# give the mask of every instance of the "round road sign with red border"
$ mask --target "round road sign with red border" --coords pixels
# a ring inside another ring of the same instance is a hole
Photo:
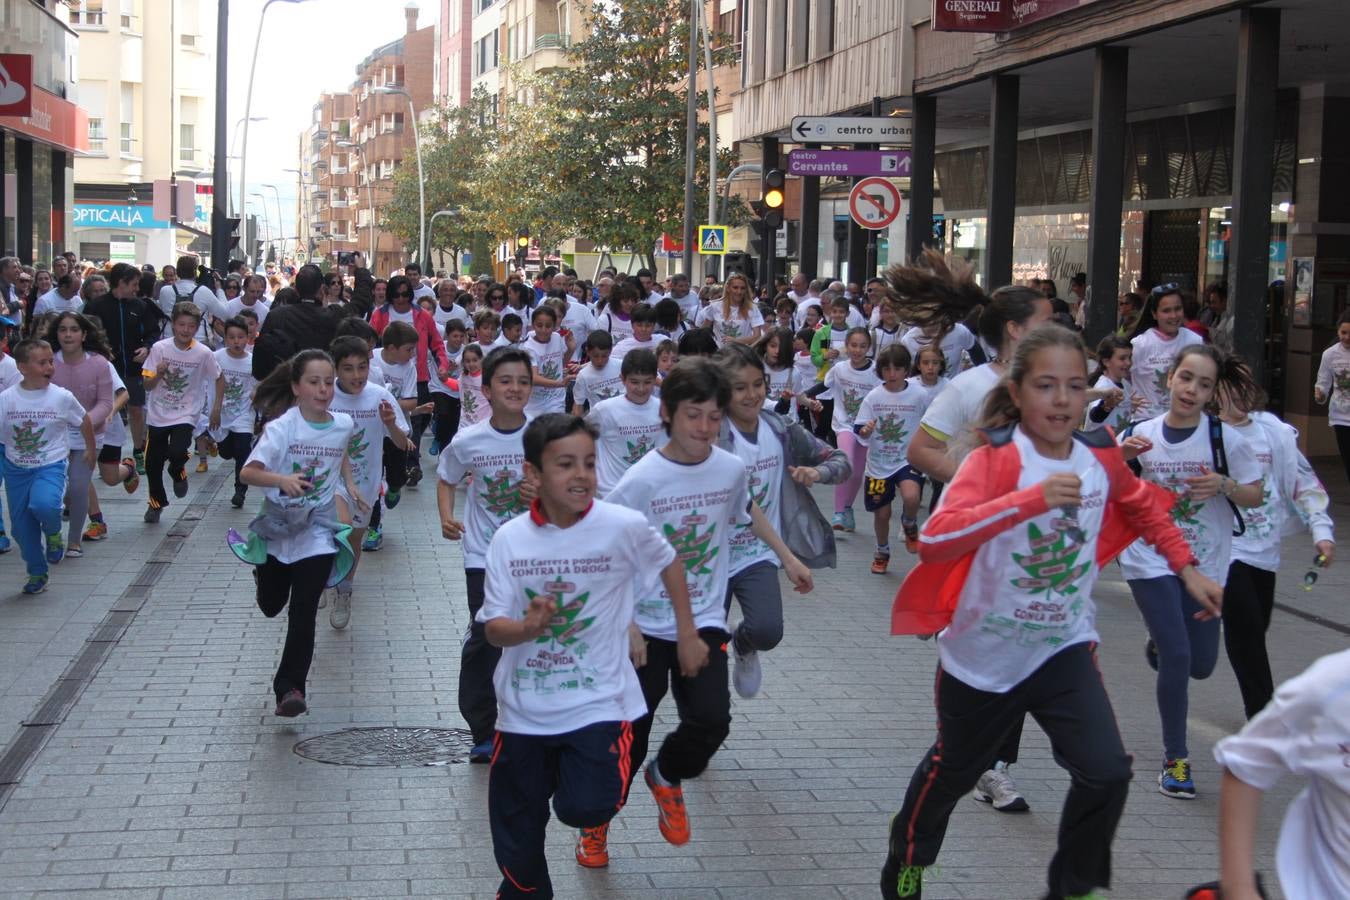
[[[899,189],[887,179],[878,177],[864,178],[851,189],[849,196],[849,206],[851,218],[862,228],[872,230],[884,230],[896,221],[902,210],[902,201]]]

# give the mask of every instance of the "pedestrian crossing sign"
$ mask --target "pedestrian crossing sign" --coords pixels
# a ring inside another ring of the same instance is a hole
[[[698,238],[699,254],[704,255],[726,255],[727,226],[705,225],[700,225],[698,231]]]

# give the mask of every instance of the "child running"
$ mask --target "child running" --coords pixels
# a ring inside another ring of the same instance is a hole
[[[352,472],[351,484],[357,489],[355,495],[341,488],[337,495],[339,518],[353,527],[351,541],[355,551],[351,570],[333,587],[333,602],[330,612],[330,626],[339,630],[347,627],[350,619],[354,577],[360,561],[360,546],[372,512],[379,501],[383,474],[383,448],[386,440],[411,450],[410,426],[392,394],[384,387],[369,381],[370,347],[357,337],[344,337],[336,340],[329,350],[336,366],[337,386],[329,410],[351,416],[353,427],[347,449],[347,460]]]
[[[1099,341],[1096,352],[1099,367],[1090,377],[1091,386],[1105,394],[1102,398],[1093,402],[1089,406],[1084,428],[1090,431],[1108,425],[1117,435],[1130,424],[1136,411],[1145,400],[1135,391],[1129,379],[1133,355],[1133,345],[1121,336],[1112,334]]]
[[[45,331],[49,346],[57,347],[52,384],[70,391],[80,401],[94,428],[96,442],[100,442],[113,407],[114,391],[107,361],[111,355],[101,325],[77,312],[68,310],[54,315]],[[79,425],[69,428],[70,451],[68,460],[65,503],[70,512],[65,556],[76,559],[84,556],[81,541],[89,506],[89,499],[95,462],[86,462],[83,452]]]
[[[1067,329],[1046,324],[1020,340],[1007,377],[989,396],[983,419],[987,444],[972,452],[947,488],[943,504],[926,523],[920,541],[921,562],[903,582],[892,613],[893,634],[936,634],[940,664],[934,691],[938,717],[938,738],[914,771],[900,812],[893,818],[880,886],[884,898],[921,898],[924,869],[936,862],[952,810],[996,759],[1005,737],[1030,713],[1049,736],[1057,759],[1072,776],[1060,822],[1058,847],[1047,874],[1050,898],[1080,897],[1109,884],[1111,844],[1126,798],[1131,769],[1096,663],[1097,630],[1091,592],[1099,572],[1137,533],[1154,543],[1181,584],[1211,613],[1217,613],[1223,590],[1202,573],[1178,529],[1167,519],[1167,495],[1133,477],[1106,432],[1074,432],[1086,409],[1087,367],[1082,341]]]
[[[465,345],[461,359],[461,372],[459,380],[461,407],[456,433],[487,418],[490,414],[490,408],[486,397],[482,389],[482,369],[485,351],[476,343]]]
[[[1246,391],[1245,367],[1236,366],[1215,347],[1199,344],[1183,348],[1168,371],[1166,413],[1137,424],[1121,438],[1122,451],[1127,460],[1135,460],[1142,479],[1161,485],[1177,497],[1170,515],[1198,559],[1201,572],[1221,586],[1227,581],[1234,526],[1241,524],[1234,506],[1257,507],[1262,499],[1262,471],[1249,446],[1235,429],[1204,413],[1220,386]],[[1219,612],[1192,598],[1168,561],[1153,549],[1136,542],[1121,555],[1121,567],[1150,635],[1145,658],[1157,672],[1156,693],[1164,747],[1162,768],[1158,776],[1159,791],[1166,796],[1181,799],[1196,798],[1187,744],[1188,680],[1208,678],[1217,662],[1220,630]]]
[[[731,388],[730,401],[720,427],[718,445],[742,459],[748,474],[750,496],[774,531],[782,537],[783,548],[759,538],[749,527],[737,527],[729,541],[728,585],[723,609],[729,614],[733,596],[740,606],[742,618],[732,637],[732,684],[741,698],[757,696],[763,680],[760,652],[770,651],[781,642],[785,627],[777,568],[781,561],[793,584],[804,584],[805,569],[835,566],[834,535],[809,493],[814,483],[838,483],[848,477],[848,462],[843,453],[815,437],[798,424],[766,408],[767,377],[762,359],[745,344],[726,343],[714,358],[726,374]]]
[[[754,348],[762,360],[767,380],[767,391],[765,406],[795,421],[798,417],[796,396],[799,386],[796,381],[793,363],[793,332],[788,328],[776,327],[768,330]]]
[[[1323,353],[1319,365],[1314,388],[1314,399],[1319,405],[1329,404],[1328,421],[1334,431],[1340,456],[1348,478],[1350,478],[1350,309],[1346,309],[1339,318],[1337,325],[1337,342],[1328,347]]]
[[[489,779],[488,807],[495,859],[503,874],[498,898],[553,898],[544,849],[550,797],[560,822],[581,830],[576,850],[578,861],[591,868],[608,865],[604,836],[608,822],[624,804],[628,787],[633,723],[647,711],[629,652],[636,596],[662,584],[679,606],[689,609],[683,568],[669,542],[637,512],[595,499],[596,436],[593,427],[574,416],[547,414],[529,423],[523,438],[526,473],[539,487],[528,514],[515,517],[493,535],[486,558],[485,600],[476,617],[492,645],[502,650],[494,678],[499,714]]]
[[[219,367],[213,352],[194,338],[202,320],[202,311],[191,302],[183,301],[174,305],[171,321],[172,336],[155,342],[143,364],[142,375],[146,397],[147,446],[146,463],[149,497],[144,519],[146,523],[157,523],[168,502],[163,483],[164,470],[167,463],[175,497],[185,497],[188,489],[186,467],[195,426],[206,401],[208,391],[214,387],[219,374]]]
[[[901,523],[906,549],[911,553],[918,553],[918,532],[917,517],[924,478],[906,462],[907,448],[931,399],[927,391],[906,377],[911,363],[909,350],[897,342],[878,352],[875,365],[882,383],[870,391],[862,401],[854,427],[859,437],[866,441],[864,509],[873,513],[877,546],[871,568],[872,574],[884,574],[890,562],[891,508],[898,490],[902,502]]]
[[[541,305],[534,310],[531,316],[533,330],[530,336],[522,342],[523,348],[532,360],[533,372],[533,385],[526,414],[531,417],[548,412],[563,412],[566,390],[568,379],[564,369],[567,353],[567,348],[564,339],[556,333],[557,313],[552,307]]]
[[[1141,399],[1132,414],[1132,422],[1155,418],[1167,412],[1170,395],[1168,384],[1174,361],[1180,351],[1189,346],[1202,344],[1204,339],[1184,326],[1186,319],[1181,291],[1177,284],[1165,284],[1152,290],[1129,336],[1133,348],[1130,375],[1131,384]]]
[[[306,679],[312,662],[318,602],[324,589],[350,567],[349,529],[338,521],[336,501],[340,481],[351,498],[361,495],[354,483],[347,450],[355,427],[350,415],[330,411],[334,393],[335,372],[331,357],[320,349],[303,350],[257,385],[254,405],[261,409],[276,409],[291,404],[280,416],[267,423],[242,472],[243,483],[265,489],[261,514],[250,523],[248,539],[231,529],[226,539],[234,553],[254,566],[258,607],[270,619],[289,604],[286,640],[273,684],[276,716],[295,717],[309,711]]]
[[[1265,638],[1273,613],[1276,576],[1281,563],[1281,539],[1297,525],[1306,525],[1311,532],[1316,567],[1330,566],[1335,554],[1334,527],[1328,512],[1329,496],[1306,458],[1297,447],[1297,431],[1276,416],[1261,409],[1267,398],[1242,361],[1230,360],[1229,369],[1241,373],[1233,386],[1222,385],[1218,393],[1222,421],[1241,434],[1262,470],[1263,491],[1259,505],[1241,509],[1245,528],[1232,538],[1232,555],[1225,587],[1222,621],[1225,647],[1242,695],[1246,716],[1251,719],[1267,705],[1275,691]]]
[[[598,431],[596,464],[597,484],[596,496],[603,498],[612,490],[627,470],[649,452],[666,444],[659,401],[654,395],[657,379],[657,363],[655,354],[649,350],[634,350],[625,357],[621,367],[624,395],[602,401],[593,408],[585,420]]]
[[[848,458],[851,472],[847,479],[835,486],[832,526],[835,530],[854,532],[856,524],[852,507],[862,483],[867,444],[853,430],[863,399],[881,382],[869,356],[870,337],[866,327],[849,328],[845,342],[846,363],[832,365],[821,383],[813,386],[804,393],[808,397],[815,397],[826,392],[833,394],[834,401],[831,413],[831,426],[838,447]],[[823,408],[817,400],[812,410],[818,414],[823,413]]]
[[[533,361],[527,352],[509,346],[490,351],[483,364],[483,390],[492,411],[488,419],[458,432],[438,458],[438,509],[442,534],[448,540],[463,540],[466,592],[470,624],[462,647],[458,694],[459,709],[471,731],[474,743],[469,760],[486,764],[491,758],[498,711],[492,680],[501,651],[487,642],[483,623],[475,619],[484,602],[484,580],[488,546],[500,526],[525,510],[534,496],[534,483],[524,476],[523,434],[527,420],[525,409],[530,399]],[[457,486],[472,475],[464,505],[463,520],[456,518],[454,507]]]
[[[21,590],[25,595],[45,592],[49,579],[49,566],[62,562],[66,548],[61,536],[63,495],[65,495],[69,454],[68,429],[77,428],[84,446],[81,462],[92,470],[96,460],[95,430],[79,399],[62,387],[52,384],[55,364],[51,346],[44,340],[27,339],[19,342],[12,354],[23,379],[0,393],[0,437],[4,446],[4,483],[10,510],[12,531],[27,569],[27,579]]]
[[[209,424],[211,438],[215,441],[221,458],[235,463],[235,487],[229,504],[236,509],[242,508],[247,490],[242,478],[242,469],[252,449],[254,422],[252,398],[257,382],[252,373],[252,355],[248,345],[249,327],[244,319],[235,316],[224,323],[224,347],[214,352],[220,373],[216,381]]]
[[[714,446],[730,396],[730,384],[719,366],[707,359],[682,359],[662,384],[661,413],[670,441],[632,466],[609,495],[609,501],[639,511],[672,542],[686,570],[689,602],[665,589],[646,591],[638,599],[635,623],[645,645],[635,660],[648,712],[633,724],[630,780],[645,760],[655,711],[668,691],[676,693],[679,725],[666,736],[656,757],[644,767],[644,778],[659,807],[659,828],[666,841],[681,846],[691,839],[681,782],[700,776],[730,730],[730,703],[726,648],[729,641],[725,613],[730,533],[739,525],[752,525],[753,532],[784,558],[795,562],[756,503],[748,502],[749,475],[741,459]],[[811,576],[801,567],[798,590],[811,590]],[[589,846],[596,852],[604,846],[601,834]]]
[[[577,372],[572,393],[573,405],[571,410],[573,414],[582,415],[603,401],[624,394],[620,364],[612,358],[613,339],[607,331],[593,330],[588,334],[584,347],[589,362]]]

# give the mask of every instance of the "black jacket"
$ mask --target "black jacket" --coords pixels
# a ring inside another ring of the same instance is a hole
[[[267,316],[253,347],[252,369],[255,379],[262,380],[271,374],[280,363],[284,362],[300,351],[308,349],[328,349],[334,338],[338,323],[349,317],[365,318],[369,316],[371,305],[369,285],[374,282],[369,273],[363,269],[356,272],[357,287],[351,303],[329,305],[324,307],[313,301],[307,300],[273,308]]]
[[[142,298],[121,301],[108,293],[86,305],[83,311],[85,315],[96,317],[102,324],[113,352],[113,366],[124,379],[140,376],[140,364],[133,359],[135,352],[142,348],[148,348],[161,337],[164,317],[153,303]]]

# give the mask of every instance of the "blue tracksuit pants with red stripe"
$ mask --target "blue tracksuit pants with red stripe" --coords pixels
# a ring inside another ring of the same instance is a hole
[[[888,870],[900,865],[928,866],[936,861],[951,814],[960,799],[972,791],[980,775],[996,761],[1002,743],[1010,731],[1029,713],[1049,737],[1055,761],[1069,772],[1071,780],[1059,822],[1058,847],[1046,874],[1051,898],[1074,896],[1110,886],[1111,846],[1132,776],[1130,756],[1126,753],[1095,659],[1095,644],[1083,643],[1066,646],[1008,692],[996,693],[977,690],[939,668],[935,690],[939,729],[938,738],[912,776],[902,809],[892,820],[889,844]]]
[[[600,722],[561,735],[533,735],[499,732],[495,735],[489,782],[489,815],[495,859],[503,875],[497,898],[526,898],[548,900],[554,896],[546,862],[545,842],[550,796],[559,821],[574,828],[592,828],[609,822],[624,804],[629,779],[632,728],[629,722]]]

